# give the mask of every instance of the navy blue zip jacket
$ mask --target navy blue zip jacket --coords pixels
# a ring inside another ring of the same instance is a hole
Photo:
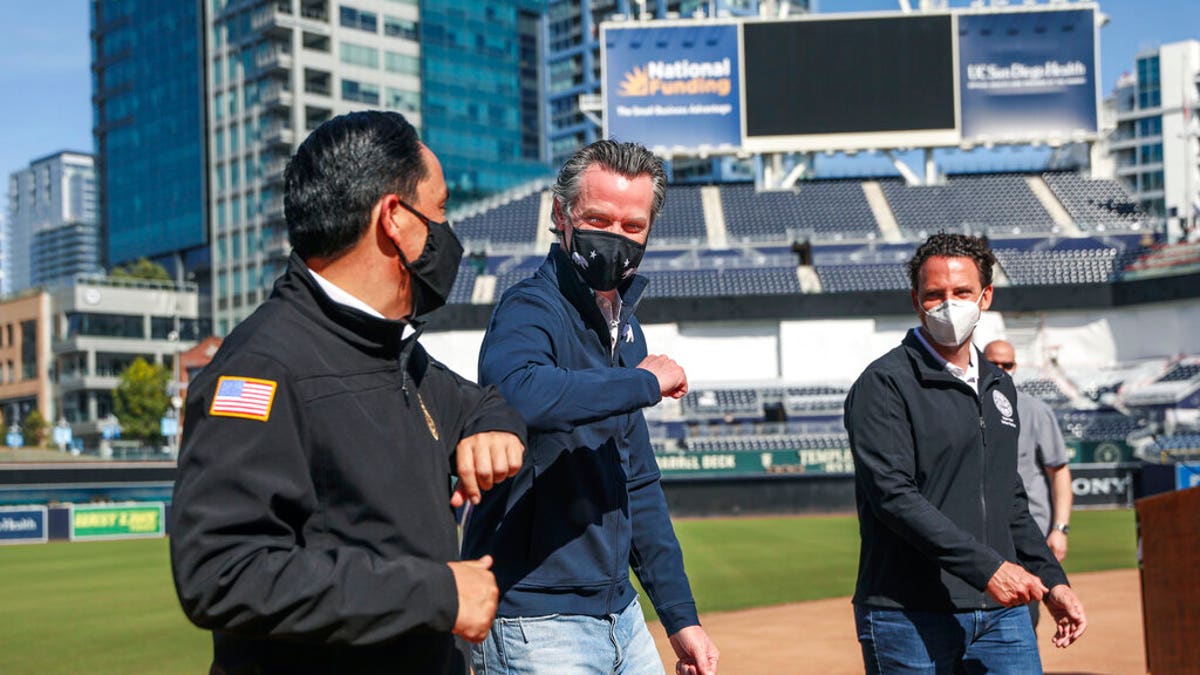
[[[979,393],[947,371],[910,330],[902,344],[872,363],[852,386],[845,404],[845,420],[854,461],[861,542],[859,570],[854,603],[869,606],[931,611],[959,611],[1001,606],[983,590],[1005,560],[1024,566],[1049,588],[1068,581],[1028,510],[1026,495],[1017,470],[1018,424],[1015,389],[1011,378],[974,352],[979,368]]]
[[[627,576],[631,564],[669,634],[699,623],[677,540],[667,510],[642,408],[655,405],[661,396],[655,375],[635,367],[648,355],[644,335],[633,313],[648,280],[636,275],[621,293],[622,305],[616,352],[610,351],[610,333],[593,295],[556,243],[540,270],[504,293],[493,314],[480,351],[480,384],[494,384],[525,420],[530,433],[525,460],[517,476],[486,493],[468,517],[463,546],[466,558],[494,555],[494,569],[501,592],[498,617],[536,616],[559,613],[598,616],[622,611],[637,596]]]

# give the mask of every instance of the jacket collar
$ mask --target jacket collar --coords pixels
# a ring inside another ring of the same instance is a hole
[[[309,319],[358,350],[378,357],[397,359],[405,366],[417,365],[412,375],[419,380],[424,370],[424,358],[420,359],[421,363],[408,364],[424,326],[423,322],[415,320],[409,322],[380,318],[332,300],[309,273],[307,266],[294,250],[290,255],[285,273],[275,282],[272,295],[291,302]],[[415,330],[406,338],[402,337],[408,324]]]
[[[923,382],[947,382],[960,384],[967,387],[963,382],[945,370],[945,366],[926,349],[916,334],[917,328],[912,328],[906,335],[902,343],[918,377]],[[998,382],[1003,372],[986,360],[978,348],[972,345],[978,366],[980,394]]]
[[[547,260],[542,268],[556,285],[560,292],[582,316],[590,329],[596,332],[603,344],[609,345],[610,335],[608,326],[596,303],[595,292],[588,286],[569,259],[559,243],[554,243],[551,247]],[[633,278],[618,288],[622,303],[620,315],[620,328],[624,327],[636,309],[648,284],[648,278],[636,273]]]

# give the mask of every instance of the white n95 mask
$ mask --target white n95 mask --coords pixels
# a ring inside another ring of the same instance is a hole
[[[922,309],[927,319],[926,328],[931,337],[940,345],[948,347],[956,347],[964,343],[969,337],[980,318],[981,312],[979,303],[982,299],[982,293],[976,301],[949,299],[929,310]]]

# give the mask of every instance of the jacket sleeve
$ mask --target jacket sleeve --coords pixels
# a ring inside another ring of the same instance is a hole
[[[444,562],[410,556],[381,557],[366,546],[346,545],[306,536],[306,523],[318,516],[313,449],[305,444],[304,418],[285,368],[271,357],[250,355],[236,356],[208,368],[223,374],[273,381],[276,386],[267,421],[209,415],[218,374],[198,378],[189,394],[172,509],[170,546],[173,578],[184,613],[199,627],[252,637],[278,637],[334,644],[371,644],[394,638],[414,629],[450,633],[458,613],[454,575]]]
[[[1057,467],[1067,464],[1069,459],[1064,439],[1053,411],[1048,405],[1043,404],[1035,407],[1037,418],[1029,422],[1035,425],[1033,430],[1038,451],[1039,459],[1044,466]]]
[[[880,370],[868,369],[851,389],[846,406],[846,424],[856,471],[856,481],[872,512],[891,531],[946,570],[980,590],[985,589],[988,582],[1004,561],[1000,554],[961,529],[928,501],[919,491],[916,481],[916,462],[910,425],[900,393],[889,376]]]
[[[644,417],[640,411],[633,414],[637,419],[630,425],[627,440],[631,445],[630,476],[628,483],[632,529],[630,564],[646,591],[668,635],[672,635],[685,627],[699,624],[697,610],[684,567],[681,549],[670,519],[660,480],[661,475],[654,458]]]
[[[434,367],[443,370],[451,379],[458,392],[460,404],[460,414],[457,426],[460,439],[483,432],[496,431],[509,432],[519,437],[523,445],[527,442],[526,426],[519,413],[507,403],[494,386],[484,387],[465,379],[436,361]]]
[[[479,370],[481,383],[495,385],[503,395],[520,413],[531,431],[568,431],[581,424],[631,412],[657,403],[661,397],[657,380],[650,372],[641,369],[608,367],[568,370],[559,366],[556,338],[573,330],[545,300],[526,293],[510,293],[504,298],[495,310],[481,349]]]
[[[1040,578],[1047,589],[1060,584],[1069,584],[1063,569],[1048,547],[1045,536],[1029,511],[1027,494],[1020,473],[1016,473],[1013,490],[1014,497],[1011,508],[1010,530],[1018,560],[1029,572]]]

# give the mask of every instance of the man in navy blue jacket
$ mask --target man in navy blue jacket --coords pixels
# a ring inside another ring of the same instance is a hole
[[[526,459],[516,477],[485,494],[468,516],[463,547],[467,556],[492,555],[501,598],[490,636],[472,651],[477,673],[662,673],[662,664],[647,630],[627,571],[631,565],[656,608],[678,657],[677,673],[715,673],[718,653],[700,624],[661,486],[642,409],[687,393],[686,373],[667,356],[648,355],[643,332],[633,313],[648,281],[636,273],[652,225],[664,202],[666,181],[661,161],[640,145],[601,140],[580,150],[561,168],[555,188],[553,219],[560,238],[537,273],[503,293],[480,349],[480,382],[495,386],[522,415],[530,431]]]

